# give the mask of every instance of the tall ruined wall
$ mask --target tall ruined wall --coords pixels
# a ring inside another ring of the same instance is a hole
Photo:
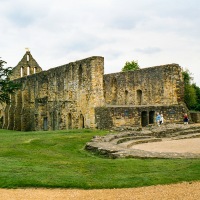
[[[183,87],[183,82],[181,70],[180,66],[176,64],[169,64],[171,65],[166,65],[147,68],[142,69],[134,71],[123,72],[104,75],[104,93],[105,101],[107,105],[158,105],[165,105],[178,104],[183,101],[184,92]]]
[[[104,106],[103,89],[104,57],[91,57],[78,61],[74,62],[29,76],[26,76],[16,80],[15,81],[22,83],[22,87],[12,98],[11,104],[7,105],[5,109],[5,113],[4,128],[7,128],[17,130],[53,130],[62,129],[81,128],[85,127],[92,128],[96,127],[94,107]],[[10,111],[10,110],[12,110],[12,115]],[[11,114],[13,117],[9,117]]]

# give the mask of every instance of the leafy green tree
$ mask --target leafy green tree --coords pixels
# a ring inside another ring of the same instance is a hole
[[[191,84],[191,82],[193,79],[192,75],[187,68],[186,70],[182,72],[184,81],[184,91],[185,89],[184,96],[184,100],[186,104],[189,109],[194,109],[197,105],[197,97],[196,90],[193,84]]]
[[[196,97],[197,97],[196,101],[197,101],[195,106],[194,109],[195,110],[200,111],[200,89],[195,83],[191,85],[194,87],[194,88],[196,92]]]
[[[6,62],[0,59],[0,103],[6,102],[7,103],[9,102],[10,98],[10,94],[13,94],[20,86],[19,84],[15,83],[14,82],[10,80],[9,76],[10,76],[12,72],[12,68],[10,67],[6,68],[3,66],[7,63]]]
[[[132,60],[134,61],[129,62],[127,61],[122,69],[123,72],[128,71],[133,71],[141,68],[139,67],[138,63],[139,62]]]

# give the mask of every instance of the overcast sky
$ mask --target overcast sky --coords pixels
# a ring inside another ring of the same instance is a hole
[[[193,75],[195,83],[200,87],[200,0],[56,0],[0,0],[0,58],[8,62],[8,66],[16,66],[21,59],[25,52],[26,47],[30,48],[31,53],[41,67],[45,70],[92,56],[103,56],[105,59],[105,73],[119,72],[124,65],[126,61],[137,60],[141,68],[167,64],[176,63],[185,69],[187,68]]]

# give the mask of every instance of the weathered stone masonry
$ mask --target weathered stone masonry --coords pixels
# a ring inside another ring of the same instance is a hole
[[[18,130],[55,130],[60,129],[83,128],[83,127],[92,128],[96,128],[95,119],[95,108],[104,105],[103,92],[103,57],[92,57],[79,61],[75,62],[45,71],[16,79],[16,81],[22,84],[22,89],[18,90],[16,94],[12,96],[11,104],[6,106],[5,110],[4,123],[3,128]]]
[[[104,75],[104,90],[105,106],[100,108],[96,108],[96,119],[98,128],[108,128],[122,126],[144,126],[155,123],[155,117],[157,112],[164,114],[165,123],[168,122],[173,123],[182,121],[183,113],[188,111],[184,103],[184,92],[182,74],[181,67],[176,64],[171,64],[169,65],[165,65],[147,68],[134,71],[116,73]]]
[[[3,120],[3,128],[13,130],[22,130],[26,131],[33,130],[53,130],[79,128],[109,128],[121,126],[144,126],[155,123],[155,118],[156,112],[161,112],[164,114],[165,122],[178,122],[182,121],[182,114],[188,110],[183,102],[183,98],[184,94],[181,68],[178,64],[173,64],[154,67],[133,71],[116,73],[104,75],[104,58],[95,56],[74,62],[44,71],[42,69],[31,55],[28,50],[23,58],[13,70],[13,74],[11,78],[15,81],[21,83],[22,87],[11,98],[11,103],[5,106]]]

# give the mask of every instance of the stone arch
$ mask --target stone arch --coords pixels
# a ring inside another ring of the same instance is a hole
[[[142,90],[137,90],[137,105],[142,105]]]
[[[112,79],[111,89],[112,91],[112,104],[116,104],[117,100],[117,81],[115,77]]]
[[[80,113],[79,120],[79,128],[84,128],[84,116],[81,114]]]
[[[148,124],[148,118],[147,111],[142,111],[141,114],[141,123],[142,127],[149,125]]]
[[[149,114],[149,124],[154,124],[155,112],[156,111],[150,111]]]

